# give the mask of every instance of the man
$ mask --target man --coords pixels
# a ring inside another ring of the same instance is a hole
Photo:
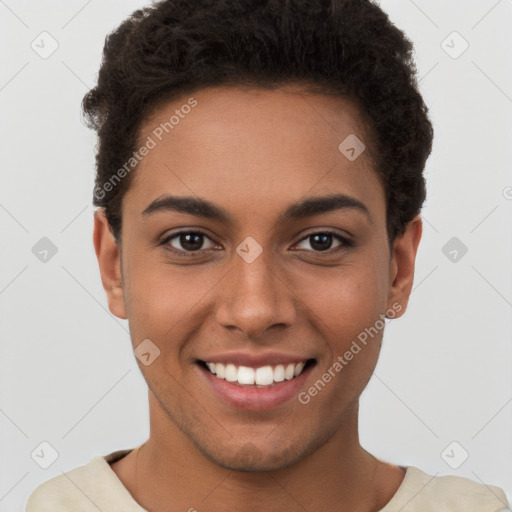
[[[188,1],[170,0],[135,12],[107,40],[97,86],[83,98],[86,117],[99,134],[95,194],[94,245],[110,312],[129,321],[131,342],[149,389],[151,437],[139,447],[110,453],[39,486],[30,497],[27,512],[84,510],[121,511],[296,511],[407,512],[460,511],[497,512],[508,507],[503,490],[454,476],[433,477],[413,466],[400,466],[376,459],[358,443],[358,403],[377,363],[386,321],[404,315],[414,279],[415,258],[422,231],[420,212],[426,194],[423,170],[432,146],[433,130],[416,84],[411,44],[375,3],[361,0]]]

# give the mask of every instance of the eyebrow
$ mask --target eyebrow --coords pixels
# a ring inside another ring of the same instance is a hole
[[[156,199],[148,205],[142,213],[142,217],[148,217],[155,213],[165,211],[173,211],[190,214],[201,217],[222,222],[228,224],[233,222],[233,218],[225,209],[209,201],[194,197],[165,195]],[[297,220],[342,209],[350,209],[359,211],[366,215],[369,221],[373,224],[372,217],[367,206],[359,200],[346,194],[333,194],[335,195],[322,196],[309,198],[289,206],[281,216],[281,221]]]

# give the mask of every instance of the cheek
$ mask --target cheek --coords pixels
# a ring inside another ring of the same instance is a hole
[[[357,338],[358,334],[366,328],[372,326],[382,313],[385,312],[387,295],[386,280],[377,262],[373,261],[362,264],[352,264],[336,270],[332,269],[322,277],[309,283],[308,288],[313,291],[308,294],[307,305],[321,321],[318,327],[324,332],[326,339],[331,340],[331,346],[340,350],[352,339]]]
[[[346,405],[356,400],[366,386],[372,375],[378,360],[385,323],[381,316],[385,313],[386,304],[380,289],[379,282],[371,272],[363,273],[354,270],[353,274],[346,272],[343,279],[325,280],[321,286],[317,286],[316,291],[310,302],[312,311],[309,317],[315,323],[325,342],[325,357],[321,356],[318,378],[306,392],[311,397],[322,394],[325,400],[320,400],[315,404],[318,414],[328,415],[333,424],[340,420],[340,416],[345,410]],[[338,412],[333,415],[333,404]]]
[[[197,287],[195,278],[192,282],[189,275],[163,263],[134,252],[125,265],[127,278],[125,286],[125,300],[127,304],[129,323],[134,345],[147,338],[152,339],[162,350],[165,340],[176,337],[175,332],[179,330],[182,324],[186,324],[188,315],[193,314],[196,305],[204,294]]]

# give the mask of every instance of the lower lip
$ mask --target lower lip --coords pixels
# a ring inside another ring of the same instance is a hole
[[[213,390],[224,402],[233,407],[240,409],[254,411],[262,411],[275,408],[285,403],[294,397],[298,395],[312,367],[310,366],[301,372],[300,376],[266,387],[257,388],[243,386],[218,378],[202,366],[197,364],[199,370]]]

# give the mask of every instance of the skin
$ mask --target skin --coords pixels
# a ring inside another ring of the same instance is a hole
[[[272,350],[317,359],[301,392],[318,380],[361,333],[395,305],[402,308],[394,317],[404,314],[413,283],[415,258],[422,231],[421,217],[414,217],[389,249],[386,231],[384,192],[367,150],[351,162],[337,148],[350,133],[368,141],[358,110],[347,100],[304,92],[289,85],[272,91],[219,87],[199,90],[192,95],[199,103],[140,163],[122,203],[122,243],[118,246],[100,209],[94,215],[94,244],[111,313],[129,321],[133,348],[149,337],[161,352],[151,365],[138,364],[149,388],[150,438],[111,467],[137,502],[149,511],[187,510],[232,511],[243,505],[244,510],[335,511],[378,511],[394,496],[404,477],[403,469],[375,458],[360,445],[358,434],[358,401],[375,368],[382,342],[383,329],[305,406],[295,398],[268,411],[243,411],[223,404],[199,376],[196,359],[234,350],[257,354]],[[186,213],[163,211],[143,217],[144,208],[163,194],[199,197],[224,208],[234,219],[232,225]],[[345,208],[283,223],[279,216],[289,205],[303,199],[343,192],[367,205],[371,219],[355,208]],[[189,99],[189,95],[161,105],[139,130],[143,142],[159,123],[168,119]],[[191,257],[176,255],[168,247],[185,252],[187,247],[179,236],[159,246],[159,241],[178,232],[196,229],[206,234]],[[330,248],[322,252],[311,235],[330,230],[354,240],[354,247],[345,247],[334,237]],[[264,250],[250,265],[235,250],[250,235]]]

